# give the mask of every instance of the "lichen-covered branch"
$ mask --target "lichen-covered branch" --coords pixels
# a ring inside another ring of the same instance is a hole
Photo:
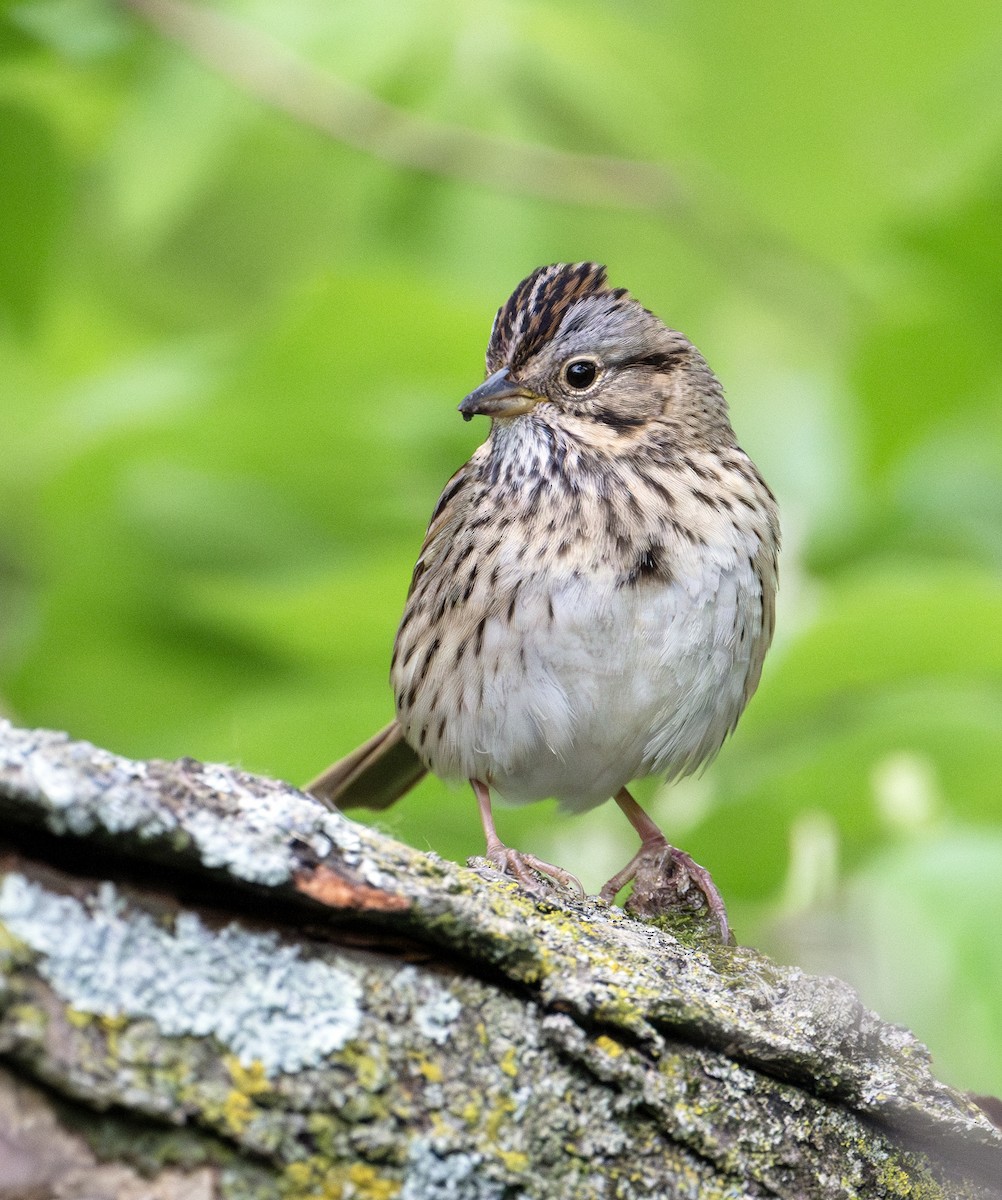
[[[21,1171],[23,1194],[46,1194],[52,1171],[19,1116],[26,1095],[65,1144],[69,1171],[117,1169],[121,1197],[146,1173],[147,1195],[455,1198],[719,1196],[984,1198],[1002,1196],[1002,1135],[976,1106],[934,1079],[924,1047],[863,1008],[848,986],[775,965],[750,950],[729,948],[631,920],[616,908],[572,900],[541,902],[487,868],[461,868],[407,848],[330,810],[285,784],[194,761],[135,763],[56,734],[0,725],[0,1057],[0,1195],[17,1195],[3,1173]]]

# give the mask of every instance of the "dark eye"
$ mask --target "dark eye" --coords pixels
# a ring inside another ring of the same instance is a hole
[[[593,361],[586,359],[578,359],[568,363],[564,370],[564,375],[567,382],[574,389],[582,390],[589,387],[595,380],[597,376],[597,366]]]

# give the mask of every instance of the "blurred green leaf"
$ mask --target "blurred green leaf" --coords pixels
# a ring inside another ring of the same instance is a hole
[[[1002,942],[997,935],[1002,921],[1002,837],[961,827],[937,839],[923,838],[883,851],[849,878],[835,901],[774,925],[766,937],[772,951],[812,969],[835,972],[860,988],[864,1001],[887,1018],[913,1029],[932,1046],[935,1070],[961,1088],[997,1095],[1002,1079],[1002,1011],[998,1003],[998,982],[1002,974]]]
[[[70,197],[70,167],[57,135],[43,118],[29,108],[0,100],[0,241],[0,309],[21,332],[26,332],[36,319],[45,290],[53,249]]]
[[[953,416],[899,461],[891,480],[890,503],[894,504],[902,530],[902,542],[922,553],[955,559],[964,557],[998,569],[1002,562],[1002,439],[985,435],[997,420],[1000,400],[979,410],[973,407],[963,420]]]
[[[1002,304],[1002,232],[997,218],[1002,199],[1002,179],[996,170],[976,184],[955,208],[934,211],[922,222],[912,213],[902,232],[892,243],[904,276],[899,297],[891,297],[889,317],[873,323],[861,345],[856,374],[861,392],[870,399],[870,428],[875,466],[882,469],[897,454],[927,437],[939,424],[955,421],[964,409],[982,410],[989,400],[994,407],[1002,394],[1002,364],[999,359],[997,314]]]
[[[18,27],[17,23],[11,20],[10,11],[12,5],[10,0],[0,0],[0,64],[17,59],[35,49],[36,45],[34,40]]]
[[[164,237],[179,221],[185,219],[214,180],[220,163],[246,116],[232,89],[189,59],[171,55],[154,64],[122,116],[104,162],[107,197],[117,229],[143,249]]]
[[[136,464],[123,481],[121,498],[122,518],[147,551],[182,570],[210,566],[218,570],[269,572],[308,559],[320,563],[330,554],[330,548],[318,526],[256,480],[222,477],[156,461]]]
[[[770,662],[769,686],[758,694],[744,721],[745,729],[775,728],[795,719],[800,725],[813,718],[824,724],[825,707],[833,703],[851,714],[852,706],[869,691],[883,691],[887,685],[908,685],[935,679],[991,685],[1002,681],[1002,639],[991,636],[1002,629],[1002,581],[993,574],[972,569],[949,569],[900,563],[897,568],[844,577],[827,595],[822,613]]]
[[[709,776],[717,799],[686,832],[686,847],[701,861],[711,861],[718,879],[729,894],[762,900],[777,897],[781,866],[787,862],[789,831],[805,807],[832,815],[844,864],[854,869],[878,846],[892,843],[900,833],[882,807],[881,771],[904,752],[927,768],[934,794],[929,801],[937,817],[956,817],[989,825],[999,819],[997,778],[1002,777],[1002,584],[995,576],[941,569],[853,579],[832,591],[822,615],[775,655],[759,691]],[[670,788],[661,809],[669,828],[675,823]]]
[[[6,5],[11,23],[40,42],[69,57],[86,62],[120,50],[130,36],[123,12],[102,0],[36,0],[32,2],[14,1]]]

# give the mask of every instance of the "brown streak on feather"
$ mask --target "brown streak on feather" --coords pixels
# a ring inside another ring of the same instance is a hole
[[[606,297],[615,304],[627,295],[625,289],[609,289],[606,284],[606,268],[590,261],[573,264],[555,264],[539,268],[520,283],[506,303],[498,310],[487,352],[487,370],[492,373],[507,365],[514,368],[523,364],[553,337],[573,303],[590,296]]]

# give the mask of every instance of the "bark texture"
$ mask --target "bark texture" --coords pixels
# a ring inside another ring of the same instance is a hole
[[[534,899],[484,865],[462,868],[404,846],[340,815],[283,783],[192,760],[136,763],[51,732],[0,724],[0,1197],[317,1197],[374,1200],[505,1200],[601,1197],[977,1198],[1002,1197],[1002,1134],[972,1102],[934,1079],[926,1051],[911,1034],[869,1013],[845,984],[774,964],[752,950],[718,945],[692,927],[656,927],[595,902]]]

